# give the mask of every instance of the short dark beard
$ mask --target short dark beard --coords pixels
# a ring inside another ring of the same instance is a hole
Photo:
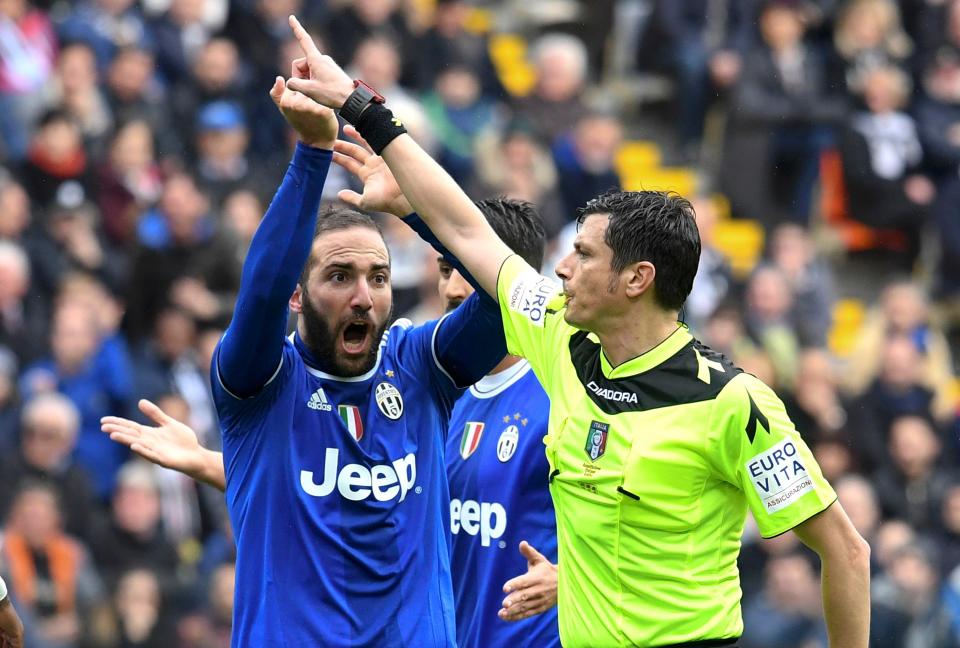
[[[376,363],[381,339],[388,323],[392,320],[392,309],[382,325],[375,330],[368,358],[359,366],[344,363],[337,352],[338,334],[313,306],[306,289],[302,288],[302,308],[301,317],[304,324],[303,340],[321,371],[340,377],[353,377],[362,375],[372,369]],[[355,311],[354,318],[370,321],[369,313],[363,311]]]
[[[445,306],[445,313],[449,313],[452,312],[466,300],[447,300]]]

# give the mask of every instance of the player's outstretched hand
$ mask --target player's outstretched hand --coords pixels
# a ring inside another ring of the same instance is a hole
[[[10,600],[9,594],[0,603],[0,648],[23,648],[24,644],[24,628],[23,624]]]
[[[309,34],[292,14],[288,19],[291,28],[304,56],[294,61],[292,78],[287,83],[292,90],[302,93],[320,104],[335,109],[341,108],[347,98],[354,90],[353,81],[330,56],[322,54]]]
[[[138,404],[139,409],[158,426],[153,427],[120,417],[109,416],[101,418],[101,429],[114,441],[130,447],[132,451],[151,462],[186,474],[195,478],[204,468],[204,450],[200,445],[196,434],[192,428],[170,416],[149,400],[141,399]]]
[[[557,599],[557,567],[524,540],[519,546],[520,553],[528,560],[528,573],[508,580],[503,589],[507,595],[497,616],[506,621],[518,621],[541,613],[556,605]]]
[[[360,143],[358,144],[339,140],[335,143],[333,161],[359,178],[363,185],[362,195],[350,190],[341,190],[338,195],[340,199],[351,205],[367,211],[376,211],[388,213],[401,217],[411,213],[413,209],[401,191],[392,173],[382,158],[375,154],[353,126],[347,125],[344,129],[345,134]]]
[[[271,98],[289,124],[297,133],[299,138],[303,143],[316,148],[332,149],[338,135],[339,127],[338,119],[332,110],[312,100],[305,95],[291,89],[283,77],[277,76],[274,85],[270,91]],[[296,61],[293,67],[296,71]]]

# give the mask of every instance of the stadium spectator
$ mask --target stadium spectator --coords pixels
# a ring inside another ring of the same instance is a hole
[[[743,68],[732,98],[731,114],[734,119],[725,158],[737,161],[726,165],[721,177],[735,210],[773,224],[787,219],[805,226],[810,217],[814,184],[818,178],[820,153],[832,138],[828,126],[843,117],[844,103],[829,86],[825,66],[816,49],[804,40],[806,25],[800,5],[789,0],[776,0],[763,4],[759,17],[761,39],[745,54]],[[744,195],[755,191],[755,196]]]
[[[80,192],[60,191],[55,203],[49,207],[41,229],[36,232],[31,248],[34,254],[37,288],[48,298],[55,294],[67,276],[74,273],[86,273],[116,290],[122,286],[129,270],[126,256],[110,247],[104,237],[100,225],[101,218],[97,207]]]
[[[80,41],[88,44],[96,56],[99,70],[104,70],[115,57],[119,49],[130,46],[150,46],[151,36],[145,19],[136,0],[84,0],[76,5],[57,27],[58,34],[63,42],[75,42]]]
[[[105,648],[109,646],[117,646],[143,648],[164,648],[178,644],[175,625],[172,621],[169,606],[165,604],[156,573],[148,569],[135,568],[125,572],[120,576],[113,591],[108,625],[100,631],[100,636],[93,638],[91,644],[96,648]]]
[[[182,648],[227,648],[232,645],[231,640],[232,623],[235,594],[235,566],[231,563],[224,563],[215,569],[210,580],[205,608],[198,613],[187,617],[181,622],[180,639]]]
[[[928,298],[916,283],[904,280],[891,282],[884,287],[877,306],[868,316],[860,331],[851,357],[857,359],[846,367],[843,384],[847,392],[855,396],[864,392],[879,374],[885,348],[893,338],[904,336],[912,340],[920,356],[917,369],[921,383],[935,393],[934,416],[942,421],[950,416],[953,409],[953,399],[949,392],[949,385],[953,377],[952,353],[944,331],[932,314]]]
[[[858,429],[855,421],[850,421],[857,416],[850,403],[839,391],[837,374],[834,362],[829,353],[821,349],[807,349],[800,353],[793,389],[785,394],[783,398],[788,413],[803,437],[812,445],[821,440],[844,436],[844,432],[852,432]]]
[[[204,10],[206,3],[201,0],[172,0],[169,4],[169,9],[158,18],[152,21],[151,28],[155,43],[158,70],[165,82],[169,84],[175,84],[186,78],[189,74],[193,63],[205,44],[211,37],[211,30],[204,20]]]
[[[104,139],[112,128],[113,118],[106,100],[99,86],[99,77],[94,52],[88,44],[81,42],[65,44],[59,53],[55,75],[48,85],[47,104],[52,108],[63,110],[73,118],[79,127],[88,151],[99,151]]]
[[[71,535],[86,541],[90,538],[89,532],[98,510],[87,471],[75,463],[71,455],[76,445],[80,427],[80,415],[75,405],[65,396],[54,393],[38,394],[25,404],[21,415],[20,448],[4,456],[0,476],[0,516],[6,518],[22,484],[31,480],[45,482],[54,492],[60,504],[64,530]]]
[[[155,154],[154,133],[149,122],[142,118],[135,118],[116,127],[104,162],[99,169],[97,202],[103,218],[102,232],[113,245],[120,246],[126,251],[135,237],[137,222],[142,213],[160,197],[163,182]]]
[[[161,508],[158,484],[154,467],[137,458],[123,465],[117,476],[117,482],[108,518],[101,521],[92,531],[91,547],[96,565],[108,586],[115,587],[120,577],[130,569],[143,568],[153,570],[161,578],[161,592],[165,595],[177,593],[178,577],[178,555],[175,547],[166,536],[162,527]]]
[[[51,23],[45,12],[33,6],[29,0],[11,0],[0,5],[0,22],[4,27],[0,45],[5,53],[0,59],[0,135],[2,139],[2,154],[9,160],[18,161],[24,158],[28,150],[30,129],[43,110],[43,94],[45,85],[52,75],[56,60],[58,43]]]
[[[851,115],[839,140],[851,217],[874,228],[900,230],[906,238],[905,270],[910,270],[919,250],[921,232],[926,223],[930,207],[936,195],[935,185],[922,171],[923,151],[913,118],[901,110],[906,106],[910,93],[909,80],[903,72],[894,67],[875,67],[862,73],[863,94],[866,110]]]
[[[875,538],[881,521],[881,512],[876,492],[870,481],[859,475],[849,474],[836,480],[836,490],[838,498],[859,533],[870,542]]]
[[[142,339],[154,326],[157,314],[166,306],[175,305],[187,311],[201,323],[225,323],[239,283],[239,269],[235,263],[229,240],[218,230],[208,197],[200,190],[194,177],[181,172],[167,178],[158,205],[143,216],[138,225],[139,246],[134,254],[126,327],[133,339]]]
[[[201,153],[197,149],[197,136],[203,129],[201,111],[209,105],[229,105],[239,111],[240,116],[232,121],[246,122],[247,99],[249,76],[242,66],[237,44],[223,37],[209,40],[199,52],[191,68],[191,74],[173,87],[170,94],[173,115],[183,141],[190,145],[188,156],[191,160]]]
[[[90,195],[90,185],[93,169],[88,155],[84,148],[81,132],[75,119],[64,110],[54,109],[48,111],[40,118],[26,159],[19,169],[20,179],[33,204],[41,208],[46,208],[56,200],[61,190],[76,193],[81,191],[86,195]]]
[[[946,574],[951,581],[956,582],[955,579],[960,573],[955,571],[960,564],[960,484],[954,483],[943,493],[940,528],[936,535],[937,543],[941,549],[940,558],[940,565],[941,573]],[[960,590],[955,593],[960,594]]]
[[[523,119],[513,119],[498,133],[481,137],[477,143],[477,153],[474,168],[474,177],[468,186],[471,194],[479,199],[503,196],[536,204],[543,216],[545,228],[550,239],[554,238],[569,221],[571,215],[564,212],[564,206],[557,188],[557,171],[549,151],[536,139],[534,127]]]
[[[103,342],[97,314],[88,304],[72,301],[59,305],[54,312],[50,338],[51,355],[27,367],[21,378],[21,391],[27,400],[40,393],[58,391],[70,398],[80,412],[80,429],[75,454],[78,464],[88,470],[98,497],[105,500],[112,490],[116,473],[128,453],[118,450],[114,444],[105,443],[99,431],[99,419],[109,411],[127,411],[132,385],[132,376],[128,358],[122,352],[102,354]]]
[[[843,80],[849,93],[855,97],[865,92],[868,85],[867,77],[877,69],[902,67],[908,63],[913,50],[913,44],[903,28],[897,3],[893,0],[847,0],[838,14],[833,36],[834,46],[843,63]]]
[[[802,346],[824,348],[827,342],[827,335],[832,323],[835,294],[833,277],[826,263],[819,257],[814,243],[808,231],[795,224],[782,224],[770,232],[769,253],[770,262],[782,271],[788,283],[792,298],[792,314]]]
[[[171,126],[172,121],[170,117],[171,110],[163,90],[155,78],[155,58],[151,51],[130,46],[119,50],[106,71],[104,88],[111,110],[119,124],[141,119],[146,121],[158,138],[161,152],[167,154],[175,153],[182,146],[180,137],[176,129]]]
[[[822,606],[817,575],[806,555],[798,552],[771,557],[765,568],[765,586],[759,595],[744,610],[744,634],[741,641],[745,648],[792,648],[809,644],[826,645],[826,631],[822,618]]]
[[[416,80],[421,91],[426,91],[434,87],[437,78],[444,69],[447,61],[460,61],[477,75],[481,92],[487,99],[498,99],[505,94],[489,54],[489,43],[486,37],[470,31],[465,27],[472,7],[464,0],[437,0],[433,21],[426,31],[418,37],[415,59],[416,67]]]
[[[765,265],[756,269],[747,284],[745,326],[751,338],[769,357],[774,367],[777,385],[783,388],[792,388],[797,371],[802,344],[793,314],[794,298],[785,273],[777,266]]]
[[[20,489],[14,500],[4,528],[2,552],[6,577],[10,590],[21,609],[32,617],[34,631],[40,640],[53,648],[70,648],[79,644],[84,633],[84,622],[90,612],[103,598],[102,585],[83,545],[63,532],[59,504],[53,487],[47,484],[27,481]]]
[[[704,335],[707,320],[717,309],[731,290],[733,281],[732,271],[729,263],[715,245],[714,238],[715,225],[718,217],[716,206],[711,198],[702,194],[692,199],[692,204],[697,215],[696,221],[701,243],[701,253],[697,272],[691,292],[686,301],[684,310],[685,320],[698,335]]]
[[[585,114],[576,121],[570,134],[561,136],[555,140],[553,149],[554,160],[558,171],[558,187],[564,203],[564,213],[571,221],[591,198],[608,191],[621,188],[621,182],[614,165],[615,155],[623,140],[622,126],[617,118],[609,114],[594,112]]]
[[[44,301],[35,298],[36,293],[31,293],[31,277],[30,260],[21,245],[8,241],[0,241],[0,344],[14,352],[21,366],[33,361],[42,355],[47,348],[48,313]]]
[[[197,115],[195,176],[198,180],[200,187],[211,200],[215,208],[219,208],[227,194],[241,188],[248,188],[263,194],[267,187],[273,185],[274,176],[260,165],[248,150],[249,140],[249,130],[241,107],[236,102],[216,101],[202,107]]]
[[[278,51],[283,50],[283,44],[290,36],[287,20],[289,15],[295,14],[300,15],[303,9],[318,9],[321,13],[325,8],[325,3],[304,2],[300,0],[255,0],[251,3],[232,4],[224,30],[224,34],[243,50],[245,62],[251,66],[255,84],[259,85],[273,77],[277,72]],[[287,67],[292,58],[284,57],[284,68],[279,73],[288,73]]]
[[[438,142],[437,159],[459,183],[465,184],[473,172],[476,141],[486,132],[496,127],[497,107],[492,101],[481,94],[480,80],[472,69],[461,62],[448,60],[443,69],[437,74],[433,90],[423,98],[424,113],[437,137]]]
[[[951,619],[942,596],[941,581],[933,548],[926,541],[917,541],[899,549],[893,554],[887,573],[878,576],[872,591],[872,619],[871,624],[873,641],[879,648],[955,648],[959,645],[951,624]]]
[[[689,159],[696,159],[703,135],[705,116],[712,96],[735,83],[740,73],[743,56],[752,36],[751,27],[754,10],[750,3],[743,0],[728,0],[723,6],[723,20],[718,20],[709,2],[705,0],[674,2],[670,0],[657,0],[653,5],[653,13],[648,31],[640,43],[640,66],[647,67],[652,60],[667,67],[678,81],[677,106],[679,117],[676,122],[678,139],[682,150]]]
[[[942,499],[955,477],[939,462],[941,444],[936,432],[927,420],[914,416],[902,416],[893,421],[890,428],[889,447],[891,463],[878,469],[873,476],[880,504],[886,517],[903,519],[920,532],[933,534],[940,526]]]
[[[22,242],[23,237],[34,221],[30,199],[23,187],[9,172],[3,169],[0,173],[0,240]]]
[[[532,46],[533,63],[536,70],[536,84],[531,95],[517,100],[515,108],[517,115],[525,119],[535,130],[543,145],[552,146],[559,136],[570,132],[573,127],[588,112],[583,97],[584,88],[587,81],[588,65],[587,52],[583,43],[575,37],[558,33],[551,33],[540,37]]]
[[[403,77],[405,87],[415,87],[414,51],[418,50],[398,0],[357,0],[332,11],[324,22],[324,41],[329,47],[330,54],[339,60],[346,62],[355,60],[363,43],[373,38],[394,43],[396,50],[397,79]],[[401,75],[400,66],[405,66]],[[380,88],[369,81],[375,87]]]

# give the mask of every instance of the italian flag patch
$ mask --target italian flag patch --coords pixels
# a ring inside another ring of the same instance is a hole
[[[480,422],[466,422],[461,442],[460,451],[461,457],[465,460],[474,453],[479,444],[484,427],[484,423]]]
[[[354,437],[358,441],[363,437],[363,425],[358,407],[351,405],[338,405],[338,411],[341,419],[349,431]]]

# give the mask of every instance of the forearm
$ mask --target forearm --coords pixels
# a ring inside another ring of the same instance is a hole
[[[224,493],[226,489],[225,472],[222,453],[202,448],[202,461],[197,470],[189,476],[195,480],[209,485]]]
[[[822,574],[821,578],[824,614],[829,638],[829,643],[832,648],[866,648],[869,640],[870,612],[870,582],[868,553],[864,551],[856,551],[852,555],[842,554],[822,556]]]
[[[280,361],[287,320],[287,303],[296,286],[300,274],[309,254],[323,187],[332,153],[298,144],[291,164],[253,239],[241,276],[241,283],[233,318],[225,334],[218,356],[218,369],[225,386],[236,395],[242,397],[251,395],[263,386],[275,371]]]
[[[498,270],[503,260],[513,252],[497,237],[477,207],[449,175],[408,135],[401,135],[388,144],[381,154],[393,173],[402,191],[424,222],[442,243],[468,268],[486,293],[495,297]]]

